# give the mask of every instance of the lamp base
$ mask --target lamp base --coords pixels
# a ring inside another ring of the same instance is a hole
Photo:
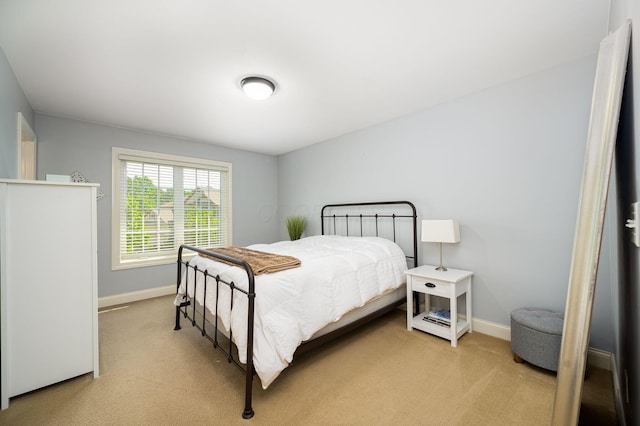
[[[436,266],[436,270],[441,271],[447,271],[447,268],[443,266],[442,248],[442,244],[440,241],[440,264],[437,268]]]

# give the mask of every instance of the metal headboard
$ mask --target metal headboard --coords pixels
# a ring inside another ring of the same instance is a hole
[[[382,202],[373,202],[334,204],[325,205],[321,211],[321,235],[370,236],[385,237],[399,244],[405,253],[406,257],[413,262],[413,267],[418,267],[417,238],[417,214],[415,206],[410,201],[386,201]],[[411,233],[406,244],[401,244],[400,237],[404,235],[402,223],[411,222]]]

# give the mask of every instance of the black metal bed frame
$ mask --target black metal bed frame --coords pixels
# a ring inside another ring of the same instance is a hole
[[[237,366],[245,375],[245,404],[242,417],[248,420],[254,416],[252,405],[252,389],[255,372],[253,364],[253,345],[255,302],[255,277],[250,265],[245,261],[189,245],[181,245],[178,252],[177,271],[177,291],[180,286],[182,275],[182,267],[194,269],[194,299],[197,289],[197,274],[202,273],[204,280],[204,293],[206,296],[208,285],[215,285],[216,297],[215,312],[211,312],[214,320],[212,332],[207,330],[206,308],[202,306],[202,313],[198,315],[196,311],[196,303],[192,303],[187,293],[182,301],[176,305],[174,330],[181,330],[180,313],[189,320],[192,326],[199,330],[203,336],[212,342],[214,347],[222,352],[227,358],[228,362]],[[331,221],[333,225],[333,236],[337,231],[338,218],[345,221],[346,236],[352,236],[349,232],[349,221],[354,219],[359,222],[360,236],[364,236],[364,220],[373,220],[375,227],[375,236],[379,236],[379,220],[385,218],[390,219],[392,224],[392,239],[396,243],[396,219],[410,219],[412,223],[412,252],[409,256],[405,251],[407,259],[417,266],[417,215],[415,206],[409,201],[386,201],[384,202],[374,202],[335,204],[325,205],[321,211],[321,234],[325,235],[325,220]],[[248,298],[248,307],[246,364],[241,364],[234,356],[233,335],[231,331],[223,346],[219,340],[218,316],[219,308],[218,295],[220,283],[231,289],[229,312],[233,309],[234,292],[238,291]],[[248,278],[248,290],[237,287],[233,281],[228,281],[217,275],[209,274],[207,270],[201,270],[182,259],[184,249],[228,262],[245,270]],[[296,355],[316,347],[345,334],[366,323],[394,309],[405,301],[399,300],[365,316],[343,327],[321,336],[316,339],[305,342],[295,351]],[[370,208],[376,206],[397,206],[397,210],[407,210],[411,212],[398,214],[386,211],[382,213],[326,214],[325,210]],[[196,319],[199,315],[200,324]]]

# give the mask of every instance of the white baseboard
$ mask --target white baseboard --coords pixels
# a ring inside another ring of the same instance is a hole
[[[472,322],[473,331],[488,335],[505,340],[510,341],[511,336],[511,332],[510,327],[500,324],[478,319],[473,317]]]
[[[176,285],[167,285],[169,286],[159,287],[138,291],[103,297],[98,299],[98,308],[103,308],[118,305],[139,301],[171,294],[175,294],[176,290]]]
[[[509,326],[478,319],[473,319],[472,325],[473,327],[473,331],[489,335],[504,340],[511,341],[511,330]],[[587,359],[587,364],[591,366],[611,371],[613,358],[612,353],[589,347]]]
[[[616,362],[615,357],[611,356],[611,364],[613,387],[615,408],[619,419],[623,419],[624,408],[626,393],[623,395]]]
[[[590,366],[604,369],[610,371],[612,370],[612,366],[613,358],[612,353],[593,348],[589,348],[587,356],[587,364]]]

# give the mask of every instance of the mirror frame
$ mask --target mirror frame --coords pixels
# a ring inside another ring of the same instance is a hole
[[[590,333],[591,319],[609,185],[629,51],[631,30],[631,21],[627,20],[620,28],[601,41],[598,55],[581,190],[569,281],[552,419],[552,425],[577,425],[578,423]]]

